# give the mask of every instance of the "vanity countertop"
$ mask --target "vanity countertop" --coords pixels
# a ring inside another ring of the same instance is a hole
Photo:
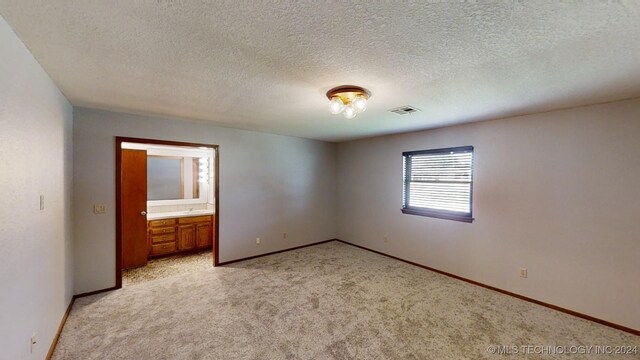
[[[215,214],[213,209],[203,209],[201,210],[181,211],[169,212],[147,213],[147,221],[154,220],[164,219],[171,218],[190,217],[194,216],[211,215]]]

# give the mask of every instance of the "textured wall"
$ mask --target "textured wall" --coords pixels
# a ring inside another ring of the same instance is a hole
[[[76,294],[115,286],[115,136],[121,136],[215,144],[219,145],[220,173],[220,234],[219,241],[220,261],[227,261],[333,238],[336,234],[335,203],[335,185],[336,145],[319,141],[233,129],[173,119],[156,118],[81,108],[74,108],[74,182],[75,286]],[[94,215],[91,208],[94,203],[107,204],[107,214]],[[255,237],[262,237],[261,245],[255,244]],[[283,231],[288,233],[287,239],[283,239]]]
[[[640,329],[640,289],[638,260],[640,256],[640,195],[638,188],[640,173],[640,99],[473,124],[369,139],[339,144],[338,154],[339,238],[351,242],[513,292],[634,328]],[[472,224],[405,214],[400,213],[402,186],[402,151],[469,145],[475,146],[473,208],[475,220]],[[528,267],[528,279],[518,278],[519,267]],[[389,236],[388,244],[383,241],[384,234]]]
[[[0,125],[0,276],[0,359],[44,359],[72,295],[72,265],[71,211],[72,107],[4,20],[0,17]],[[34,352],[30,353],[30,337],[34,332],[38,335]],[[39,195],[45,196],[45,209],[39,210]]]

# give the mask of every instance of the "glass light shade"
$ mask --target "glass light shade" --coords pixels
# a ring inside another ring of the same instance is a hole
[[[344,104],[340,98],[338,97],[333,97],[330,102],[330,110],[332,114],[338,114],[344,110],[345,108]]]
[[[200,158],[199,161],[199,168],[200,176],[202,179],[202,175],[208,173],[209,167],[208,158]]]
[[[348,119],[354,118],[357,114],[358,112],[352,102],[351,104],[347,105],[344,110],[344,116]]]
[[[208,169],[200,169],[199,176],[199,182],[204,183],[208,183],[209,178],[209,174]]]
[[[353,104],[356,109],[358,112],[362,112],[366,110],[367,104],[367,100],[364,96],[360,95],[357,95],[353,101]]]

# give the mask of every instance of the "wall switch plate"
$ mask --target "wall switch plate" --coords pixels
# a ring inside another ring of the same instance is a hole
[[[388,235],[386,235],[383,237],[384,243],[388,243]]]
[[[257,238],[256,239],[256,244],[260,244],[261,240],[259,237]]]
[[[36,333],[33,333],[30,340],[30,352],[33,353],[35,346],[37,343]]]
[[[45,207],[44,200],[44,195],[40,195],[39,202],[40,200],[40,210],[44,210],[44,205]]]
[[[102,204],[94,204],[93,209],[93,213],[96,214],[104,214],[106,211],[106,205]]]
[[[527,278],[527,268],[520,268],[519,270],[519,274],[521,278]]]

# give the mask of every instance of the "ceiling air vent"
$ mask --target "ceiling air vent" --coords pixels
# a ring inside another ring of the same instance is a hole
[[[406,106],[402,106],[397,108],[391,109],[388,111],[399,115],[412,114],[416,112],[420,111],[420,110],[414,107],[407,105]]]

